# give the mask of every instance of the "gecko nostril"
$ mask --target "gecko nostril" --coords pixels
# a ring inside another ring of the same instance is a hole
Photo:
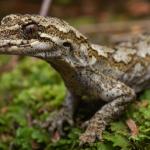
[[[67,41],[63,43],[63,45],[65,48],[69,48],[71,51],[73,48],[73,47],[71,43]]]
[[[67,42],[64,42],[63,45],[65,47],[71,47],[71,43]]]

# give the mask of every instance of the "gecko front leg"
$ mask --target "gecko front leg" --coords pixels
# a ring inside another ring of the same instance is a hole
[[[65,124],[73,126],[74,122],[73,118],[77,103],[78,103],[78,99],[76,99],[76,98],[73,94],[72,95],[69,91],[66,97],[65,101],[62,107],[59,111],[55,111],[53,116],[49,116],[51,117],[47,120],[48,124],[49,130],[52,134],[54,131],[58,131],[60,135],[65,135],[64,130],[64,128]]]
[[[104,76],[102,77],[106,79],[101,80],[101,85],[98,86],[98,82],[92,83],[90,84],[95,84],[97,88],[99,87],[99,89],[94,89],[100,94],[99,96],[105,101],[109,101],[108,103],[103,106],[100,110],[96,112],[94,116],[90,119],[86,130],[80,137],[80,143],[81,145],[85,143],[91,143],[95,141],[97,139],[101,140],[102,138],[102,133],[105,129],[106,125],[107,125],[114,119],[121,115],[123,111],[124,111],[128,103],[135,99],[135,92],[131,88],[127,86],[123,83],[114,79],[107,77]],[[92,79],[88,80],[92,82]]]

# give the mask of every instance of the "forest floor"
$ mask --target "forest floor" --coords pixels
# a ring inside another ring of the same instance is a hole
[[[102,142],[97,142],[91,145],[84,147],[79,147],[79,135],[83,132],[80,128],[74,127],[68,128],[68,133],[66,137],[60,138],[58,133],[52,137],[47,129],[41,127],[40,124],[45,122],[46,120],[55,109],[59,109],[63,100],[65,96],[66,92],[63,82],[58,74],[46,63],[40,60],[24,57],[26,58],[19,58],[17,65],[13,69],[7,68],[1,72],[0,79],[0,146],[0,150],[36,150],[40,149],[47,150],[78,150],[124,150],[149,150],[150,148],[150,90],[145,90],[139,95],[134,103],[130,104],[128,108],[121,118],[116,121],[112,122],[107,128],[103,135],[104,141]],[[0,56],[0,62],[1,68],[3,67],[11,60],[9,56]]]

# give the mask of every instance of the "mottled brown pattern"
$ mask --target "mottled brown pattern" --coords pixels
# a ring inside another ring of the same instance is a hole
[[[63,108],[56,114],[54,118],[50,118],[48,121],[50,131],[58,130],[63,135],[63,129],[64,121],[71,125],[76,119],[76,111],[80,108],[79,104],[84,101],[85,101],[91,104],[96,104],[95,109],[96,109],[92,118],[86,122],[87,127],[85,132],[80,137],[81,144],[94,142],[97,139],[101,140],[103,131],[104,131],[106,126],[114,119],[122,114],[128,104],[134,100],[136,94],[146,88],[150,87],[150,33],[138,35],[131,40],[120,43],[113,48],[92,44],[88,40],[85,36],[72,27],[66,22],[57,18],[45,17],[33,15],[9,15],[2,20],[0,28],[0,54],[4,54],[29,56],[41,58],[50,64],[59,72],[63,79],[68,90],[68,95],[66,98]],[[103,102],[107,103],[101,107],[96,105]],[[91,111],[89,108],[87,111]]]

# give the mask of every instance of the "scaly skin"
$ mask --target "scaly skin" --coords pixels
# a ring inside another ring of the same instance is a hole
[[[86,130],[80,137],[81,144],[87,143],[91,143],[98,139],[102,139],[102,133],[110,122],[121,114],[125,109],[126,105],[134,100],[136,93],[137,93],[150,86],[150,33],[139,35],[131,41],[127,41],[119,44],[112,48],[91,44],[85,36],[84,36],[64,21],[56,18],[52,18],[33,15],[9,15],[2,20],[0,28],[0,54],[4,54],[29,56],[41,58],[53,66],[61,75],[70,94],[69,95],[64,106],[60,111],[55,119],[50,125],[51,130],[57,129],[61,131],[62,125],[65,120],[72,125],[71,117],[74,116],[75,108],[78,109],[78,101],[86,100],[92,103],[102,101],[108,102],[103,107],[98,110],[88,122]]]

